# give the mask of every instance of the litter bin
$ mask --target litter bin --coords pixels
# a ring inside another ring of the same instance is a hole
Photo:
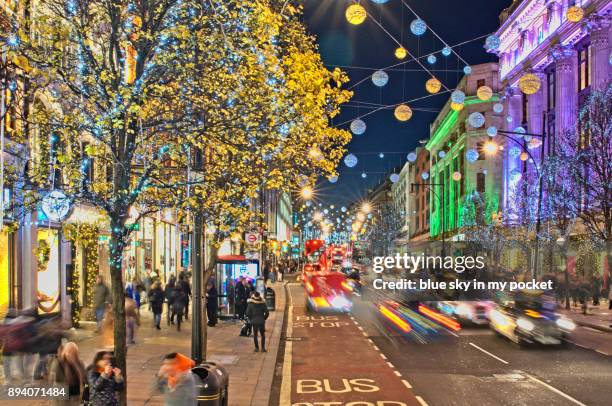
[[[228,390],[229,376],[225,368],[213,362],[205,362],[192,369],[192,373],[198,377],[197,386],[197,395],[198,405],[215,406],[228,406]]]
[[[268,287],[266,290],[266,296],[265,294],[266,301],[266,305],[269,311],[274,311],[275,309],[275,292],[272,288]]]

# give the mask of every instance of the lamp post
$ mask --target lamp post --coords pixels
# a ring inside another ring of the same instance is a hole
[[[442,257],[446,256],[445,255],[445,217],[446,213],[445,202],[444,184],[438,183],[411,183],[411,192],[415,192],[415,187],[426,187],[434,196],[438,201],[440,205],[442,221],[441,222],[441,228],[442,250]],[[435,187],[441,187],[441,194],[439,195],[435,192]]]

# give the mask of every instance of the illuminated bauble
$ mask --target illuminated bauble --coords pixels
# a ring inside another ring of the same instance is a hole
[[[517,169],[513,169],[510,173],[510,177],[511,181],[515,182],[519,181],[522,177],[522,173],[518,170]]]
[[[469,115],[468,120],[469,124],[474,128],[478,128],[482,127],[485,123],[485,118],[483,114],[479,112],[474,112]]]
[[[491,126],[487,128],[487,135],[491,137],[493,137],[497,136],[498,132],[498,131],[497,127],[493,126]]]
[[[430,78],[426,83],[426,89],[429,93],[434,94],[438,93],[440,90],[442,86],[441,82],[437,79],[435,78]]]
[[[383,159],[384,157],[384,153],[380,152],[382,153],[379,153],[379,158]]]
[[[403,46],[402,48],[401,46],[396,49],[394,54],[397,59],[404,59],[407,55],[407,51]]]
[[[567,9],[567,11],[566,15],[568,20],[575,23],[580,21],[583,19],[584,15],[584,11],[581,7],[577,6],[572,6]]]
[[[531,141],[533,137],[530,135],[524,135],[523,137],[524,141],[529,142]]]
[[[428,180],[429,178],[429,173],[426,171],[421,174],[421,178],[424,180]]]
[[[531,73],[524,74],[519,80],[519,87],[522,92],[528,95],[531,95],[537,93],[541,86],[541,82],[540,78],[536,75]]]
[[[489,51],[496,51],[499,47],[501,43],[500,39],[497,35],[493,34],[487,37],[485,41],[485,49]]]
[[[392,183],[395,183],[399,181],[399,175],[395,173],[391,174],[389,178]]]
[[[402,104],[395,108],[394,114],[396,119],[400,121],[408,121],[412,116],[412,111],[411,109],[408,105]]]
[[[527,161],[529,159],[529,155],[525,152],[522,152],[519,156],[520,160],[523,161]]]
[[[328,178],[328,181],[331,183],[336,183],[338,180],[338,176],[332,176]]]
[[[435,64],[437,60],[436,56],[432,54],[427,57],[427,60],[429,64]]]
[[[366,132],[366,125],[364,121],[360,119],[356,119],[351,122],[350,127],[352,133],[356,135],[360,135]]]
[[[358,158],[353,154],[350,154],[345,157],[344,162],[347,167],[352,168],[356,166],[358,162]]]
[[[426,32],[427,26],[425,22],[420,19],[416,19],[412,21],[410,25],[410,29],[413,34],[418,36],[422,35]]]
[[[415,152],[412,152],[407,155],[407,160],[412,163],[416,162],[417,156]]]
[[[460,181],[462,178],[462,174],[459,172],[454,172],[452,175],[452,179],[455,181]]]
[[[479,154],[477,150],[473,149],[468,149],[466,152],[465,156],[468,161],[472,163],[477,161],[479,157]]]
[[[609,57],[609,64],[612,65],[612,52],[611,50]]]
[[[310,201],[306,201],[305,205],[308,207],[310,207],[312,204],[312,202]]]
[[[328,209],[324,209],[324,212],[323,210],[324,214],[328,214],[329,212],[329,210]]]
[[[470,75],[472,72],[472,68],[469,66],[465,66],[463,70],[465,75]]]
[[[438,157],[440,158],[444,158],[446,156],[446,152],[442,150],[441,149],[438,153]]]
[[[367,176],[367,175],[364,171],[361,175],[362,178],[366,178]]]
[[[493,93],[492,89],[488,86],[480,86],[477,90],[477,96],[480,100],[485,101],[486,101],[490,100],[493,94]]]
[[[460,111],[464,108],[464,104],[463,103],[459,103],[451,102],[450,105],[451,109],[455,111]]]
[[[381,87],[385,86],[388,82],[389,77],[388,76],[386,72],[382,70],[377,70],[379,71],[375,71],[372,75],[372,81],[376,86]]]
[[[504,109],[504,108],[503,104],[499,103],[495,103],[493,107],[493,111],[498,114],[502,113]]]
[[[542,140],[538,138],[534,138],[529,141],[527,147],[530,149],[534,149],[540,147],[542,144]]]
[[[441,52],[443,56],[450,56],[452,52],[452,49],[449,47],[447,46],[443,48]]]
[[[344,206],[341,207],[341,212],[343,212],[343,213],[347,211],[347,208]]]
[[[520,127],[517,127],[512,131],[516,134],[514,134],[517,138],[521,138],[526,132],[526,131],[523,127],[519,126]]]
[[[451,93],[451,101],[458,104],[463,104],[465,100],[465,94],[463,91],[459,90],[456,90]]]
[[[367,14],[365,8],[359,4],[352,4],[346,9],[345,16],[348,22],[354,25],[358,25],[364,22],[367,17]]]
[[[509,123],[512,123],[513,120],[512,115],[511,117],[510,115],[506,117],[506,121]]]
[[[516,146],[512,146],[509,151],[509,155],[514,158],[516,158],[520,156],[521,152],[522,152],[520,148]]]
[[[384,4],[388,2],[388,0],[373,0],[371,1],[377,4]]]

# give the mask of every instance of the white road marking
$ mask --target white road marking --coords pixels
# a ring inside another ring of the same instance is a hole
[[[400,372],[396,371],[394,371],[394,373],[396,376],[401,377],[402,376]]]
[[[603,331],[597,330],[597,329],[586,326],[581,326],[581,328],[588,330],[592,332],[594,332],[598,334],[603,334]]]
[[[428,406],[428,405],[425,401],[421,396],[415,396],[417,400],[421,406]]]
[[[413,388],[411,384],[406,380],[402,379],[402,383],[407,387],[405,388],[411,389]]]
[[[395,368],[393,364],[391,362],[387,362],[387,364],[390,368],[394,369]]]
[[[611,355],[605,352],[600,350],[597,350],[595,351],[601,354],[606,356],[610,356]]]
[[[358,329],[361,331],[363,331],[363,328],[362,327],[358,325]]]
[[[449,333],[454,336],[457,337],[458,337],[460,336],[452,331],[448,330],[447,329],[448,333]]]
[[[380,353],[380,356],[384,359],[386,360],[387,358],[384,354]]]
[[[528,374],[523,372],[523,374],[529,378],[529,379],[542,385],[552,391],[552,392],[556,393],[561,396],[568,400],[577,405],[583,406],[587,405],[577,400],[569,395],[542,381]]]
[[[506,361],[489,352],[482,348],[471,342],[469,344],[475,348],[479,350],[497,360],[505,364],[509,364],[510,363]]]
[[[379,351],[379,348],[377,346],[373,344],[373,348],[378,351]]]

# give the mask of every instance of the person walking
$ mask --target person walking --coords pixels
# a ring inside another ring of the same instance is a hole
[[[210,327],[215,327],[217,323],[218,307],[218,292],[216,288],[213,280],[209,280],[207,284],[206,295],[206,308],[208,321],[207,324]]]
[[[125,305],[126,327],[126,334],[127,344],[136,344],[135,339],[135,334],[136,326],[140,324],[138,310],[136,302],[126,293],[125,296]]]
[[[156,376],[155,384],[158,390],[164,394],[164,406],[189,406],[197,404],[197,400],[196,382],[191,370],[196,365],[193,360],[182,354],[174,352],[166,355],[160,368]]]
[[[176,280],[174,276],[171,276],[165,288],[164,293],[166,299],[167,305],[167,325],[174,324],[174,303],[176,284]]]
[[[248,296],[249,294],[247,284],[245,278],[242,276],[240,276],[239,281],[236,287],[235,291],[236,299],[235,298],[236,306],[236,312],[239,319],[243,321],[244,317],[247,305]]]
[[[246,311],[246,315],[252,325],[255,349],[255,353],[260,351],[258,340],[258,334],[261,334],[261,351],[266,353],[265,342],[265,322],[269,315],[269,312],[265,303],[259,292],[254,292],[249,301]]]
[[[188,315],[190,298],[192,294],[191,289],[191,287],[186,274],[182,271],[179,275],[179,284],[184,292],[186,296],[185,303],[184,312],[185,320],[188,320]]]
[[[159,280],[154,282],[150,291],[149,290],[148,299],[149,303],[154,316],[154,324],[156,329],[160,330],[161,317],[163,310],[164,297],[164,293],[161,287],[161,283]]]
[[[102,276],[98,275],[96,279],[96,283],[94,287],[93,294],[93,304],[95,309],[95,313],[98,332],[101,329],[105,314],[106,306],[107,304],[111,303],[110,290],[104,282]]]
[[[187,295],[181,286],[177,285],[175,289],[173,307],[174,315],[172,316],[176,315],[176,319],[177,331],[180,331],[180,328],[187,302]]]
[[[125,384],[122,372],[119,368],[114,367],[113,362],[113,353],[109,351],[100,351],[95,354],[92,364],[87,368],[87,376],[90,390],[89,401],[91,406],[119,406],[119,400],[116,393],[124,390]]]
[[[62,317],[57,316],[50,318],[40,318],[36,324],[36,336],[34,337],[32,345],[38,351],[38,360],[35,367],[33,375],[34,380],[41,380],[47,376],[48,372],[48,366],[50,359],[56,356],[61,345],[62,340],[65,336],[61,318]]]
[[[233,316],[234,320],[236,318],[235,299],[235,283],[233,279],[230,279],[227,285],[226,292],[227,299],[228,303],[228,314],[234,315]]]
[[[277,277],[278,282],[282,283],[283,281],[285,270],[286,268],[286,264],[282,263],[278,266],[278,279]]]
[[[61,405],[75,406],[80,404],[82,400],[85,401],[82,396],[87,383],[87,374],[83,363],[80,358],[78,347],[74,342],[68,342],[59,348],[57,358],[51,363],[49,374],[49,383],[52,385],[67,385],[68,389],[68,399],[63,401],[57,401],[56,404]]]

